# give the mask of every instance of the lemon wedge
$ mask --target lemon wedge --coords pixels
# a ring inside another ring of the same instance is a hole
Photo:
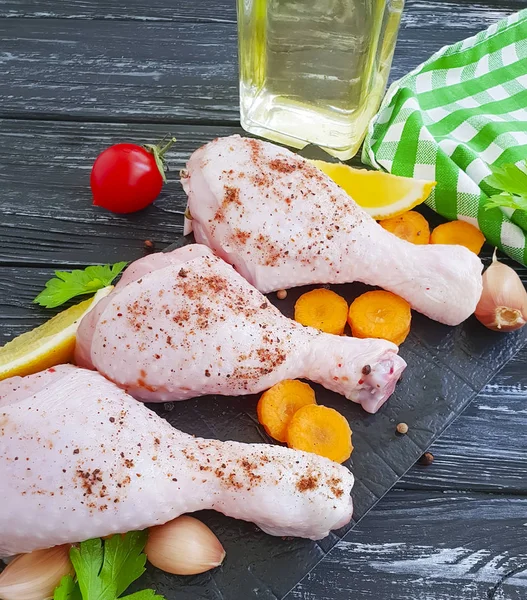
[[[380,220],[398,216],[410,210],[426,200],[435,186],[437,182],[396,176],[388,173],[355,168],[342,163],[330,163],[323,161],[312,161],[313,164],[321,170],[350,195],[356,203],[375,219]]]
[[[40,326],[15,338],[0,348],[0,380],[17,375],[22,376],[34,373],[56,365],[72,361],[75,344],[77,327],[82,317],[93,308],[101,298],[108,295],[114,286],[107,286],[97,292],[95,296],[61,312]]]

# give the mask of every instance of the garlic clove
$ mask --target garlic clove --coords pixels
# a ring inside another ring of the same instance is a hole
[[[39,550],[26,554],[20,555],[10,562],[0,575],[0,600],[43,600],[53,597],[54,591],[63,576],[75,573],[69,558],[70,545],[64,545],[47,549]]]
[[[225,551],[218,539],[210,529],[200,521],[190,516],[181,516],[165,524],[150,528],[145,552],[150,563],[160,569],[169,573],[180,575],[193,575],[205,572],[218,566],[222,563],[225,556]]]
[[[483,292],[475,312],[476,318],[486,327],[494,331],[508,332],[516,330],[524,326],[527,321],[527,292],[517,273],[510,267],[498,261],[494,252],[493,262],[483,274]]]
[[[523,327],[526,323],[520,310],[501,306],[496,308],[495,315],[495,319],[493,323],[491,323],[491,327],[497,331],[512,331]]]

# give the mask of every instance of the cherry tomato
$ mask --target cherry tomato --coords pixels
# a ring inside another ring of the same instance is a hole
[[[96,159],[91,171],[90,184],[93,195],[93,204],[107,209],[116,213],[130,213],[144,208],[153,202],[158,196],[165,180],[164,171],[163,154],[175,140],[173,139],[163,148],[149,145],[144,147],[134,144],[124,143],[113,145],[102,152]]]

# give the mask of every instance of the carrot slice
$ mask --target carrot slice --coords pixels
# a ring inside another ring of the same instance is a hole
[[[384,291],[372,291],[361,295],[353,301],[349,309],[348,320],[353,336],[360,338],[378,338],[385,339],[399,345],[405,340],[410,331],[411,317],[411,308],[409,303],[402,298],[390,292]]]
[[[299,409],[293,416],[287,429],[287,443],[290,448],[311,452],[341,463],[349,458],[353,450],[351,429],[345,417],[335,410],[327,407],[312,404]]]
[[[257,405],[257,413],[259,421],[270,436],[281,442],[286,442],[286,433],[287,427],[292,417],[298,409],[304,406],[316,403],[315,394],[313,390],[308,384],[295,380],[284,380],[263,393]]]
[[[430,237],[430,243],[435,244],[451,244],[464,246],[476,254],[479,254],[485,241],[485,238],[479,229],[467,222],[460,220],[455,220],[437,226],[433,231]]]
[[[324,288],[319,288],[306,293],[300,296],[295,304],[294,319],[303,325],[310,326],[325,332],[337,335],[342,335],[344,331],[348,309],[348,305],[345,299],[334,292]]]
[[[400,238],[415,244],[429,244],[430,230],[427,220],[419,213],[415,211],[409,211],[401,215],[380,221],[379,224],[385,229]]]

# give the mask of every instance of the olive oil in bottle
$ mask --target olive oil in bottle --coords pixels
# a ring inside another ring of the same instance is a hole
[[[310,143],[320,146],[333,155],[344,160],[352,157],[360,146],[368,124],[380,105],[391,65],[404,0],[238,0],[238,14],[241,124],[248,132],[298,148]]]

